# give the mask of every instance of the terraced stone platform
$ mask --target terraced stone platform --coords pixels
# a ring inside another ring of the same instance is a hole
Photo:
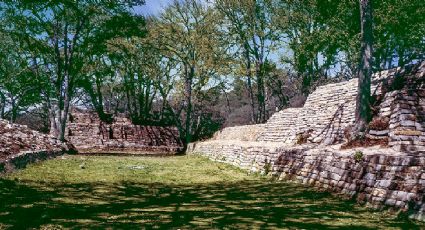
[[[274,114],[266,124],[226,128],[216,134],[213,139],[191,144],[189,152],[207,156],[213,160],[225,162],[248,170],[271,174],[279,178],[294,179],[317,187],[353,197],[377,207],[385,205],[396,207],[403,210],[411,210],[415,219],[425,220],[425,201],[424,197],[425,185],[425,61],[414,65],[384,71],[374,74],[372,83],[374,119],[369,126],[367,137],[371,139],[382,139],[387,141],[388,147],[355,148],[341,151],[341,144],[345,141],[344,130],[354,124],[355,100],[357,93],[357,79],[318,87],[308,98],[303,108],[286,109]],[[300,137],[308,139],[300,142]]]

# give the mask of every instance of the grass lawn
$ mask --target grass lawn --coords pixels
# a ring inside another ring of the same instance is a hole
[[[410,221],[403,217],[398,217],[385,211],[373,211],[349,201],[345,201],[298,184],[286,182],[273,182],[266,178],[255,175],[250,175],[233,167],[194,156],[164,157],[125,157],[103,156],[64,156],[56,159],[36,164],[0,179],[0,229],[60,229],[64,228],[79,229],[85,228],[108,229],[283,229],[421,229],[419,223]]]

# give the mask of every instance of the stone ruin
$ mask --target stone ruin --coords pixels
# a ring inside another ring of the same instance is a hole
[[[16,168],[23,168],[28,164],[36,161],[50,158],[61,154],[68,150],[68,146],[62,143],[58,140],[48,135],[29,129],[27,126],[9,123],[8,121],[0,120],[0,173],[11,171]]]
[[[24,167],[28,164],[41,160],[49,159],[67,152],[76,150],[80,153],[108,153],[141,154],[173,154],[181,150],[182,146],[179,140],[178,131],[175,127],[141,126],[133,125],[130,120],[122,116],[115,116],[113,122],[109,124],[100,121],[99,117],[95,113],[76,109],[73,109],[68,124],[66,138],[68,142],[64,144],[54,137],[30,129],[25,125],[14,124],[0,119],[0,174]]]
[[[302,108],[289,108],[276,113],[264,124],[230,127],[216,133],[211,140],[190,144],[189,152],[204,155],[213,160],[228,163],[247,170],[270,174],[278,178],[294,179],[303,183],[358,199],[376,207],[389,206],[412,211],[412,218],[425,220],[425,100],[425,61],[414,65],[383,71],[373,75],[372,84],[374,117],[365,136],[369,139],[381,140],[386,146],[361,147],[343,150],[340,145],[346,141],[345,130],[354,124],[355,104],[358,80],[354,79],[344,82],[320,86],[310,95]]]
[[[277,143],[287,145],[293,145],[297,143],[301,135],[308,134],[307,142],[319,144],[335,144],[344,142],[344,130],[354,124],[355,104],[358,82],[356,78],[348,81],[334,84],[330,84],[318,87],[308,98],[303,108],[288,108],[274,114],[265,124],[230,127],[217,132],[212,141],[224,141],[229,140]],[[404,151],[425,151],[425,125],[425,87],[424,78],[425,61],[420,64],[384,71],[374,74],[372,84],[372,91],[376,100],[374,121],[380,121],[387,124],[386,127],[379,127],[375,128],[371,125],[367,137],[374,139],[388,139],[389,145],[396,149]],[[405,79],[402,83],[398,78]],[[392,89],[399,86],[401,89]]]
[[[106,123],[101,121],[96,113],[74,108],[71,113],[67,128],[68,129],[66,138],[76,149],[79,153],[114,153],[137,154],[170,154],[178,152],[181,148],[181,142],[179,141],[178,130],[174,127],[144,126],[134,125],[129,119],[122,115],[115,116],[111,124]]]

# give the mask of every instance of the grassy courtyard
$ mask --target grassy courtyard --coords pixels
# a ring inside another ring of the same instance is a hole
[[[79,229],[83,228],[110,229],[249,229],[400,229],[421,229],[419,224],[383,211],[373,211],[349,201],[345,201],[298,184],[283,182],[273,182],[266,178],[256,175],[252,175],[227,165],[212,162],[200,157],[186,156],[160,158],[148,157],[77,156],[64,156],[56,159],[32,165],[26,169],[7,176],[0,180],[0,229]]]

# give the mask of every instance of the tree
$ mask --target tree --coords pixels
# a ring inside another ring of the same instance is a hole
[[[0,44],[0,118],[4,119],[9,118],[10,122],[15,122],[19,113],[24,111],[30,107],[35,105],[41,101],[40,96],[40,81],[34,74],[31,67],[28,65],[26,56],[19,52],[19,47],[8,34],[2,33],[0,30],[0,38],[2,42]]]
[[[264,123],[268,117],[266,105],[266,94],[265,69],[265,64],[268,60],[269,53],[275,48],[275,44],[278,39],[278,36],[273,26],[274,24],[271,8],[271,1],[265,0],[256,1],[246,0],[242,1],[230,0],[220,0],[215,2],[215,6],[221,14],[223,20],[222,24],[225,25],[224,30],[228,35],[226,40],[229,40],[230,52],[235,52],[235,58],[240,59],[240,66],[244,66],[251,107],[251,121],[254,123]],[[256,85],[256,91],[253,90]]]
[[[336,17],[341,11],[340,6],[344,5],[343,9],[351,9],[347,1],[341,3],[338,1],[302,0],[279,0],[274,2],[273,13],[276,22],[276,26],[282,37],[282,41],[285,46],[285,50],[289,50],[290,52],[281,53],[281,61],[285,64],[290,66],[293,70],[302,80],[303,85],[302,90],[304,94],[310,93],[316,82],[324,77],[327,77],[329,69],[333,67],[337,62],[336,57],[338,54],[338,49],[342,50],[339,43],[344,36],[352,37],[356,35],[349,30],[344,30],[345,34],[341,33],[335,33],[336,27],[331,25],[340,23],[342,17]]]
[[[149,30],[154,40],[158,41],[156,49],[162,52],[167,59],[175,60],[177,65],[173,67],[175,71],[179,73],[179,81],[175,87],[174,99],[181,98],[178,103],[178,106],[168,106],[169,111],[173,114],[177,126],[185,149],[192,140],[194,117],[193,118],[194,108],[193,101],[199,92],[211,82],[211,79],[218,75],[224,65],[222,61],[224,56],[223,47],[220,43],[220,34],[216,23],[217,18],[215,13],[209,5],[196,0],[187,0],[183,1],[174,1],[154,23],[154,30]]]
[[[389,68],[396,66],[402,66],[416,60],[423,60],[425,51],[425,9],[423,6],[423,1],[417,0],[402,0],[398,1],[392,0],[381,0],[374,2],[373,9],[374,26],[373,30],[374,38],[374,50],[373,54],[374,62],[374,69]]]
[[[152,124],[153,120],[153,103],[158,94],[158,90],[155,86],[160,74],[158,71],[157,66],[160,61],[158,53],[154,51],[151,45],[148,37],[145,39],[117,39],[110,43],[111,61],[122,82],[123,90],[125,94],[126,102],[126,108],[134,124]]]
[[[37,76],[45,78],[43,89],[43,99],[49,111],[50,124],[50,132],[60,140],[64,140],[70,105],[73,99],[76,89],[76,82],[83,76],[85,63],[93,55],[100,55],[93,51],[105,46],[106,41],[116,36],[128,36],[137,31],[130,21],[138,21],[135,17],[130,16],[128,10],[135,4],[139,4],[143,1],[103,1],[99,2],[66,0],[54,1],[2,1],[3,13],[9,26],[4,29],[14,37],[29,56],[28,63],[36,69]]]
[[[370,113],[371,109],[370,107],[371,87],[372,65],[372,48],[373,40],[372,17],[372,8],[370,0],[359,0],[360,5],[361,37],[361,48],[360,53],[361,57],[358,75],[358,92],[356,100],[355,124],[354,131],[356,133],[364,132],[366,129],[370,119]]]

